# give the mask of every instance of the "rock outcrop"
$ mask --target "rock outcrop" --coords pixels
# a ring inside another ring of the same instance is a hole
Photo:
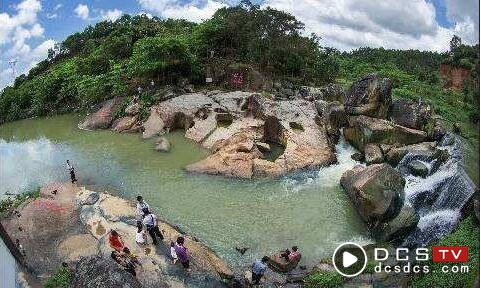
[[[375,164],[365,167],[357,166],[352,169],[347,171],[343,174],[340,182],[342,186],[347,193],[354,204],[356,209],[361,217],[367,224],[371,226],[378,222],[385,222],[390,220],[400,212],[404,198],[404,189],[405,181],[401,174],[388,164]]]
[[[120,287],[127,288],[139,288],[143,287],[136,278],[122,269],[111,259],[96,256],[81,259],[77,264],[75,268],[75,275],[72,283],[72,287],[79,288],[89,287],[92,288],[116,288]],[[156,287],[170,287],[164,284]]]
[[[377,223],[377,225],[372,229],[374,238],[381,242],[396,240],[402,238],[416,227],[419,221],[420,217],[416,211],[412,207],[408,205],[404,205],[401,209],[398,215],[393,219],[389,221]]]
[[[111,125],[114,119],[114,115],[117,110],[120,106],[123,100],[121,97],[117,97],[103,102],[100,109],[94,113],[88,116],[79,124],[79,128],[84,129],[90,130],[99,129],[108,129]]]
[[[370,74],[353,83],[353,84],[346,96],[345,102],[344,102],[346,113],[349,115],[364,115],[372,117],[387,119],[389,108],[392,102],[391,93],[391,84],[389,78],[381,79],[375,74]]]
[[[423,131],[409,128],[397,125],[387,120],[360,115],[362,116],[349,117],[349,126],[344,129],[344,137],[359,150],[364,150],[365,145],[369,143],[386,144],[397,146],[402,146],[419,143],[425,141],[427,138],[427,133]]]
[[[365,145],[364,152],[364,157],[367,164],[378,164],[384,162],[384,158],[383,153],[380,147],[376,144],[369,143]]]
[[[389,114],[392,121],[396,124],[406,127],[419,130],[426,130],[429,123],[433,121],[433,111],[430,105],[424,102],[419,101],[416,103],[407,99],[398,99],[392,103],[391,109]]]
[[[174,129],[180,128],[186,130],[186,137],[197,142],[206,148],[211,150],[212,154],[205,159],[187,166],[186,171],[244,178],[250,178],[258,176],[280,176],[292,171],[328,165],[335,162],[335,156],[333,152],[333,145],[330,141],[324,124],[319,122],[317,111],[313,103],[305,100],[296,100],[276,102],[256,94],[244,92],[237,92],[219,93],[182,95],[160,103],[152,108],[150,118],[144,125],[144,137],[148,137]],[[264,160],[265,147],[260,147],[254,143],[276,143],[285,147],[284,153],[273,161]]]

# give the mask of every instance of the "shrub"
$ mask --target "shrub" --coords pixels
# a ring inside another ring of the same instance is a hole
[[[45,288],[65,288],[70,287],[70,283],[72,279],[72,273],[65,267],[61,267],[63,268],[58,269],[54,274],[47,279],[43,286]]]

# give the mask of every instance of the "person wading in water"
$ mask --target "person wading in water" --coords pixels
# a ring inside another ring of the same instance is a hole
[[[71,183],[76,183],[77,181],[75,173],[75,169],[74,169],[73,165],[70,164],[69,160],[66,161],[67,165],[67,169],[69,170],[71,179]]]

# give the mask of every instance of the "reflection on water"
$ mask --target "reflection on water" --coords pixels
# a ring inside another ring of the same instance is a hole
[[[245,265],[255,258],[296,244],[302,248],[304,261],[311,264],[323,257],[329,257],[338,243],[351,240],[366,241],[364,227],[348,199],[338,184],[341,173],[355,164],[349,157],[351,147],[344,143],[337,146],[340,157],[340,164],[309,173],[301,173],[278,180],[263,179],[247,181],[207,175],[187,174],[181,168],[206,156],[208,152],[184,138],[180,130],[167,135],[173,149],[168,153],[160,153],[153,150],[154,140],[142,140],[139,135],[116,134],[110,131],[84,131],[77,129],[78,117],[69,115],[47,119],[25,120],[0,126],[0,155],[2,162],[0,169],[1,193],[20,191],[52,181],[67,181],[69,177],[64,165],[65,159],[71,159],[76,167],[80,184],[95,184],[109,187],[109,191],[131,199],[140,194],[154,207],[156,212],[170,222],[178,225],[204,241],[233,266]],[[243,257],[235,251],[234,246],[251,247]]]

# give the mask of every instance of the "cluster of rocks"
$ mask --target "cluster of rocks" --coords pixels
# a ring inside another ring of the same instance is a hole
[[[208,92],[184,94],[161,102],[151,107],[148,119],[142,124],[143,138],[157,137],[176,129],[185,130],[185,137],[191,139],[213,152],[205,159],[187,166],[187,171],[244,178],[261,177],[265,176],[274,177],[301,169],[308,169],[329,165],[336,162],[333,148],[335,144],[329,136],[326,126],[313,101],[300,99],[277,101],[260,94],[240,91],[230,92],[212,91]],[[137,131],[137,114],[130,114],[114,121],[111,116],[119,100],[110,100],[98,111],[88,116],[79,126],[86,129],[102,129],[109,127],[118,132],[130,132]],[[279,145],[285,150],[277,159],[269,160],[267,155],[271,152],[271,145]],[[169,149],[168,140],[158,139],[156,146],[158,150],[164,151]],[[131,103],[128,108],[136,112],[133,107],[136,103]],[[107,111],[112,112],[108,118]]]
[[[426,177],[435,172],[437,168],[449,158],[449,153],[442,149],[438,149],[437,143],[446,133],[441,121],[433,112],[429,105],[420,101],[416,103],[405,99],[400,99],[393,102],[391,98],[391,86],[388,79],[379,79],[375,74],[371,74],[354,83],[351,88],[346,94],[344,105],[345,115],[347,122],[343,129],[344,137],[348,141],[361,152],[352,156],[354,160],[366,162],[364,166],[357,166],[343,174],[341,181],[341,185],[350,197],[361,217],[367,224],[375,238],[380,241],[389,241],[401,238],[416,227],[420,218],[417,212],[404,199],[405,176],[409,174],[422,177]],[[396,166],[407,154],[420,156],[406,158],[404,172]]]

